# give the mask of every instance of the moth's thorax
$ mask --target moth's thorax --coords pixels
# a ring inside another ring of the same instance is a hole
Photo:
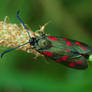
[[[36,38],[33,37],[29,39],[30,46],[31,45],[33,45],[33,47],[36,41]]]
[[[45,49],[50,47],[51,43],[46,39],[41,39],[39,40],[37,45],[38,45],[40,49]]]

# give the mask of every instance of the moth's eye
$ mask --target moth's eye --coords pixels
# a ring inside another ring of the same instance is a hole
[[[45,40],[44,39],[42,43],[45,45],[47,45],[47,41]]]

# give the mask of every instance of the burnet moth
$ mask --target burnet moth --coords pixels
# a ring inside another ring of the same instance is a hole
[[[3,57],[4,54],[20,47],[25,45],[29,43],[29,44],[33,46],[34,49],[38,52],[42,54],[47,58],[51,58],[53,60],[66,66],[71,68],[78,69],[84,69],[88,68],[88,64],[87,60],[89,56],[88,53],[91,52],[92,52],[92,47],[90,47],[86,44],[75,40],[71,40],[63,37],[57,37],[48,35],[43,32],[42,33],[40,36],[35,37],[31,37],[31,35],[28,30],[24,23],[19,16],[19,12],[18,11],[16,15],[18,19],[21,23],[22,23],[28,34],[29,38],[29,42],[26,43],[19,46],[18,47],[7,50],[1,53],[1,57]]]

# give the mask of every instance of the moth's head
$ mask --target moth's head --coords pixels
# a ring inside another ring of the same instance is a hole
[[[33,37],[29,39],[29,41],[30,45],[34,45],[36,41],[36,38]]]

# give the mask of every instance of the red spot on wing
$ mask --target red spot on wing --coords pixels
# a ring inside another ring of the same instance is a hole
[[[72,46],[73,45],[69,42],[71,41],[66,41],[66,42],[68,46]]]
[[[63,40],[67,40],[67,39],[63,37]]]
[[[77,64],[83,64],[83,62],[84,61],[80,60],[75,63]]]
[[[67,40],[67,39],[63,37],[63,40],[65,40],[67,45],[70,46],[72,46],[71,42]]]
[[[60,63],[62,60],[61,59],[57,59],[56,62]]]
[[[70,50],[64,49],[64,51],[70,52]]]
[[[83,46],[80,47],[85,51],[88,50]]]
[[[72,63],[69,64],[70,67],[74,67],[76,64],[72,62]]]
[[[87,50],[85,47],[80,44],[80,42],[76,41],[75,43],[78,45],[85,51]]]
[[[55,37],[49,36],[46,37],[51,40],[55,41],[59,40]]]
[[[80,46],[81,45],[77,40],[75,43]]]
[[[61,61],[66,61],[67,60],[69,56],[64,56],[60,59],[56,59],[56,60],[59,64]]]
[[[67,60],[69,56],[64,56],[60,59],[63,61],[66,61]]]
[[[44,51],[43,50],[43,54],[47,56],[52,56],[54,54],[52,52]]]

